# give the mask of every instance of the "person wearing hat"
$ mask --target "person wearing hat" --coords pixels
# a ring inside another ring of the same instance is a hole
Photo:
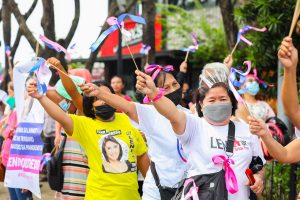
[[[236,121],[229,121],[237,108],[237,101],[228,86],[228,69],[223,63],[210,63],[205,66],[200,76],[199,93],[199,101],[200,107],[199,112],[200,118],[183,112],[176,107],[173,102],[161,94],[151,77],[140,71],[136,71],[137,77],[136,88],[151,99],[154,106],[159,113],[168,119],[173,128],[174,134],[181,142],[187,156],[189,165],[187,176],[185,195],[190,196],[195,195],[194,190],[198,191],[199,198],[214,199],[249,199],[250,189],[257,193],[262,193],[264,186],[263,182],[264,176],[261,170],[254,174],[255,182],[251,187],[244,172],[248,168],[253,156],[260,156],[263,160],[263,156],[258,137],[251,135],[246,124]],[[205,181],[206,178],[212,178],[215,180],[213,186],[210,181]],[[231,146],[232,150],[228,151],[228,146]],[[205,197],[201,195],[210,195]],[[234,136],[231,135],[234,131]],[[224,166],[225,172],[223,170]]]

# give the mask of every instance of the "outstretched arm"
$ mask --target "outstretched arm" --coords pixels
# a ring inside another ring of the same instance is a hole
[[[298,139],[295,140],[290,143],[286,146],[284,147],[273,138],[271,134],[270,134],[266,125],[262,120],[258,120],[251,117],[249,117],[249,121],[250,129],[251,133],[260,136],[266,146],[268,151],[272,156],[273,157],[280,162],[285,163],[291,163],[300,161],[300,140]]]
[[[37,99],[44,108],[45,110],[49,115],[51,117],[62,125],[62,126],[69,135],[72,135],[73,131],[73,122],[70,116],[69,116],[57,105],[53,102],[46,96],[39,94],[37,89],[37,85],[35,81],[33,80],[31,80],[27,88],[27,91],[30,96]]]
[[[65,75],[64,73],[68,74],[67,73],[59,60],[53,57],[49,58],[46,62],[53,66],[59,69],[60,70],[57,70],[61,79],[63,85],[65,89],[70,96],[76,108],[82,113],[83,113],[83,98],[79,92],[78,91],[74,83],[70,77]]]
[[[138,118],[136,107],[134,103],[130,102],[119,96],[112,93],[105,89],[107,87],[100,86],[102,87],[97,87],[97,86],[91,83],[87,83],[89,84],[84,84],[80,85],[81,90],[83,91],[85,95],[90,96],[94,96],[104,101],[109,105],[116,109],[121,110],[133,120],[138,123],[139,123]]]
[[[146,74],[142,72],[137,70],[136,72],[137,76],[137,80],[136,87],[139,91],[146,95],[151,99],[153,99],[157,98],[157,100],[153,101],[153,104],[159,113],[166,117],[170,122],[172,125],[174,132],[178,134],[183,134],[185,130],[186,121],[186,117],[184,113],[181,111],[179,111],[172,101],[167,98],[163,96],[159,99],[160,91],[156,87],[151,77]]]
[[[286,36],[282,42],[278,52],[278,57],[282,63],[284,67],[284,74],[282,87],[281,96],[283,103],[285,113],[296,127],[300,130],[300,108],[298,102],[297,80],[296,73],[297,66],[298,60],[298,53],[297,49],[293,46],[292,39],[293,38],[287,37]]]

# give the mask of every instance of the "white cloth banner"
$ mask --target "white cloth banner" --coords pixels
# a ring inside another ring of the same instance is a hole
[[[13,71],[14,83],[14,90],[16,102],[17,118],[19,123],[11,145],[10,154],[8,161],[4,184],[6,187],[21,188],[29,190],[40,199],[41,195],[39,183],[39,168],[42,155],[43,143],[40,135],[43,128],[44,118],[44,109],[37,100],[30,97],[25,89],[26,82],[33,78],[39,82],[39,86],[43,87],[48,84],[51,77],[51,73],[49,69],[45,64],[45,59],[39,58],[38,60],[19,63],[15,66]]]

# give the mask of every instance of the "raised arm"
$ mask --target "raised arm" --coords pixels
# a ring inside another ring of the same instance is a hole
[[[144,73],[140,71],[136,71],[137,76],[137,80],[136,87],[139,91],[146,95],[151,99],[153,100],[153,104],[159,113],[166,117],[170,122],[172,125],[174,132],[178,134],[183,134],[185,130],[186,122],[186,118],[185,114],[181,111],[179,111],[173,102],[167,98],[163,96],[159,90],[155,85],[151,77]]]
[[[44,108],[45,110],[49,115],[51,117],[62,125],[62,126],[69,135],[72,135],[73,131],[73,122],[70,116],[69,116],[57,105],[53,102],[46,96],[39,94],[37,90],[37,85],[35,81],[33,80],[31,80],[27,88],[27,91],[30,96],[37,99]]]
[[[82,113],[83,113],[83,98],[79,92],[78,91],[73,81],[70,77],[65,75],[64,73],[68,74],[67,73],[59,60],[53,57],[52,57],[47,60],[47,63],[51,64],[53,66],[57,67],[59,70],[57,70],[61,79],[63,85],[70,97],[71,97],[72,101],[77,109]],[[59,71],[60,69],[62,71]]]
[[[280,162],[284,163],[288,163],[299,162],[300,160],[300,140],[298,139],[294,140],[286,146],[284,147],[273,138],[271,134],[270,134],[266,125],[262,120],[259,120],[249,117],[249,121],[250,129],[251,133],[260,136],[266,146],[268,151],[272,156],[272,157]]]
[[[298,53],[297,49],[293,46],[292,39],[293,38],[287,37],[282,41],[282,42],[278,52],[278,57],[279,59],[282,63],[284,67],[284,74],[282,87],[281,96],[284,108],[285,113],[296,127],[300,130],[300,108],[298,102],[298,98],[297,81],[296,72],[298,60]]]
[[[94,96],[104,101],[109,105],[116,109],[121,110],[130,118],[139,124],[137,112],[135,104],[136,103],[130,102],[119,96],[111,93],[104,89],[104,87],[98,87],[91,83],[87,83],[89,84],[84,84],[80,85],[81,90],[83,91],[85,95],[90,96]]]

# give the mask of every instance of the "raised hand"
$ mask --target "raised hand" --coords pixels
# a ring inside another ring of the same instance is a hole
[[[261,137],[267,135],[265,134],[269,134],[269,131],[266,124],[263,120],[259,119],[256,119],[250,116],[248,118],[249,122],[249,126],[250,130],[251,133]]]
[[[225,64],[226,65],[229,70],[232,66],[233,62],[233,60],[232,55],[229,55],[224,59],[223,64]]]
[[[185,73],[187,73],[187,70],[188,66],[186,61],[183,61],[180,65],[180,72]]]
[[[152,78],[146,74],[138,70],[135,71],[135,72],[137,76],[136,79],[137,77],[136,89],[142,93],[146,95],[151,99],[155,98],[158,95],[159,91],[157,87],[156,87],[154,82]]]
[[[294,46],[292,42],[292,38],[288,37],[285,37],[282,42],[281,45],[278,50],[278,57],[286,69],[287,68],[296,68],[298,61],[298,52],[296,48]]]
[[[26,84],[26,89],[28,93],[28,95],[34,98],[38,99],[43,96],[43,95],[38,92],[37,82],[33,79],[31,80],[29,80],[27,86]]]
[[[64,70],[63,66],[62,66],[60,61],[56,58],[54,57],[52,57],[48,59],[47,62],[48,63],[55,67],[57,67],[59,69]]]
[[[255,193],[257,194],[261,194],[263,192],[264,188],[264,182],[262,177],[260,177],[262,176],[258,174],[254,174],[255,181],[254,185],[250,186],[251,190]],[[249,185],[249,181],[245,184],[248,185]]]
[[[78,85],[82,91],[83,91],[84,95],[91,97],[91,96],[98,97],[100,94],[102,89],[94,84],[90,83],[85,83],[87,84],[80,84]]]

